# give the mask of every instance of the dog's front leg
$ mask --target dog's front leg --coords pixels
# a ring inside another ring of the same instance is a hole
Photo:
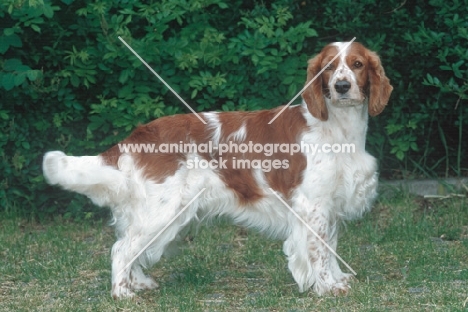
[[[354,274],[348,273],[344,273],[340,268],[337,257],[333,253],[331,256],[331,271],[335,280],[339,283],[341,283],[346,286],[348,282],[354,279]],[[338,227],[336,227],[336,234],[331,236],[330,247],[336,252],[337,248],[338,238]],[[337,293],[346,292],[347,291],[341,290]]]
[[[337,233],[336,221],[332,217],[329,209],[319,202],[312,203],[307,200],[302,199],[299,205],[293,205],[293,209],[295,213],[291,213],[289,217],[289,222],[291,225],[291,233],[284,245],[284,252],[288,256],[289,268],[301,292],[307,290],[311,285],[320,296],[330,292],[336,295],[343,293],[347,293],[349,287],[345,278],[338,265],[334,253],[336,251]]]
[[[320,295],[331,293],[335,295],[347,294],[349,290],[348,281],[352,275],[343,273],[338,264],[336,256],[336,251],[338,236],[338,228],[335,220],[331,220],[326,214],[322,214],[315,217],[309,227],[316,232],[308,235],[308,243],[310,259],[315,276],[314,290]]]

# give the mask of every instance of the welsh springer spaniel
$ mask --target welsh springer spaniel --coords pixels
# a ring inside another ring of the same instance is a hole
[[[288,107],[273,123],[269,123],[283,107],[253,112],[212,112],[200,114],[206,125],[193,114],[179,115],[161,118],[139,127],[125,140],[98,156],[73,157],[56,150],[46,153],[43,162],[43,171],[48,183],[86,195],[97,205],[111,207],[116,229],[117,240],[112,249],[112,297],[119,298],[134,295],[133,290],[157,288],[157,283],[143,273],[142,268],[158,262],[168,245],[190,221],[218,215],[228,215],[237,223],[255,228],[277,238],[284,239],[284,252],[288,259],[288,266],[301,292],[312,286],[316,293],[348,293],[351,274],[342,272],[335,255],[327,246],[336,251],[339,224],[343,221],[359,217],[370,208],[375,197],[378,180],[376,160],[365,151],[365,145],[368,115],[374,116],[382,112],[388,101],[393,88],[385,74],[378,56],[358,43],[353,43],[304,91],[302,104]],[[313,79],[346,43],[333,43],[324,47],[320,53],[308,62],[307,81]],[[353,144],[354,150],[338,153],[338,148],[344,144]],[[187,151],[174,149],[187,145],[198,147]],[[167,152],[168,146],[173,147],[172,152]]]

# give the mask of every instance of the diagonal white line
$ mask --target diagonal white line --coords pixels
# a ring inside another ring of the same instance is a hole
[[[355,36],[351,41],[348,42],[346,46],[343,47],[333,59],[328,62],[326,66],[321,69],[320,72],[311,79],[285,106],[277,115],[268,122],[268,124],[270,124],[279,117],[279,115],[283,113],[285,109],[287,109],[291,104],[294,100],[295,100],[315,81],[317,77],[319,77],[328,66],[346,50],[356,38]]]
[[[207,188],[203,188],[198,194],[196,194],[194,198],[187,203],[187,205],[169,221],[167,225],[154,237],[137,253],[117,275],[118,276],[123,273],[123,271],[133,264],[133,263],[150,245],[168,228],[185,210],[189,207],[191,203],[199,197],[206,189]]]
[[[132,49],[119,35],[117,39],[121,40],[124,45],[142,62],[159,80],[185,105],[189,109],[197,116],[200,121],[206,125],[207,123],[200,117],[198,113],[193,110],[183,99],[183,98],[179,96],[180,95],[176,93],[176,91],[171,88],[170,85],[165,82],[163,78],[158,75],[147,63],[144,59],[139,56],[137,52]]]
[[[357,275],[357,273],[339,256],[333,248],[328,245],[307,223],[277,194],[272,188],[269,188],[272,193],[293,213],[306,227],[309,231],[310,231],[328,248],[345,266],[355,275]]]

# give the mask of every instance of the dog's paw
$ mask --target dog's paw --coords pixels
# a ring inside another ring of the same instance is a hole
[[[338,296],[347,295],[349,292],[351,287],[348,285],[348,281],[353,278],[353,274],[343,273],[341,271],[337,278],[334,276],[338,274],[333,275],[329,272],[323,272],[320,279],[318,279],[314,285],[314,290],[319,296],[326,295],[330,295]]]
[[[349,292],[351,287],[345,283],[337,283],[333,285],[332,284],[330,291],[330,293],[334,295],[335,296],[346,296]]]
[[[130,287],[135,290],[145,290],[154,289],[159,287],[158,283],[155,282],[151,277],[145,276],[144,277],[134,278],[132,280]]]
[[[345,273],[341,272],[337,278],[336,277],[337,282],[347,284],[357,279],[355,277],[353,274],[349,273]]]
[[[135,293],[130,290],[129,285],[127,281],[122,281],[117,284],[113,284],[111,294],[114,299],[120,299],[131,298],[135,297]]]

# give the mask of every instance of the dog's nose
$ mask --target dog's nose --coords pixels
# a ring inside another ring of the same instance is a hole
[[[348,81],[344,80],[340,80],[335,83],[335,89],[338,93],[343,94],[347,92],[350,89],[351,85]]]

